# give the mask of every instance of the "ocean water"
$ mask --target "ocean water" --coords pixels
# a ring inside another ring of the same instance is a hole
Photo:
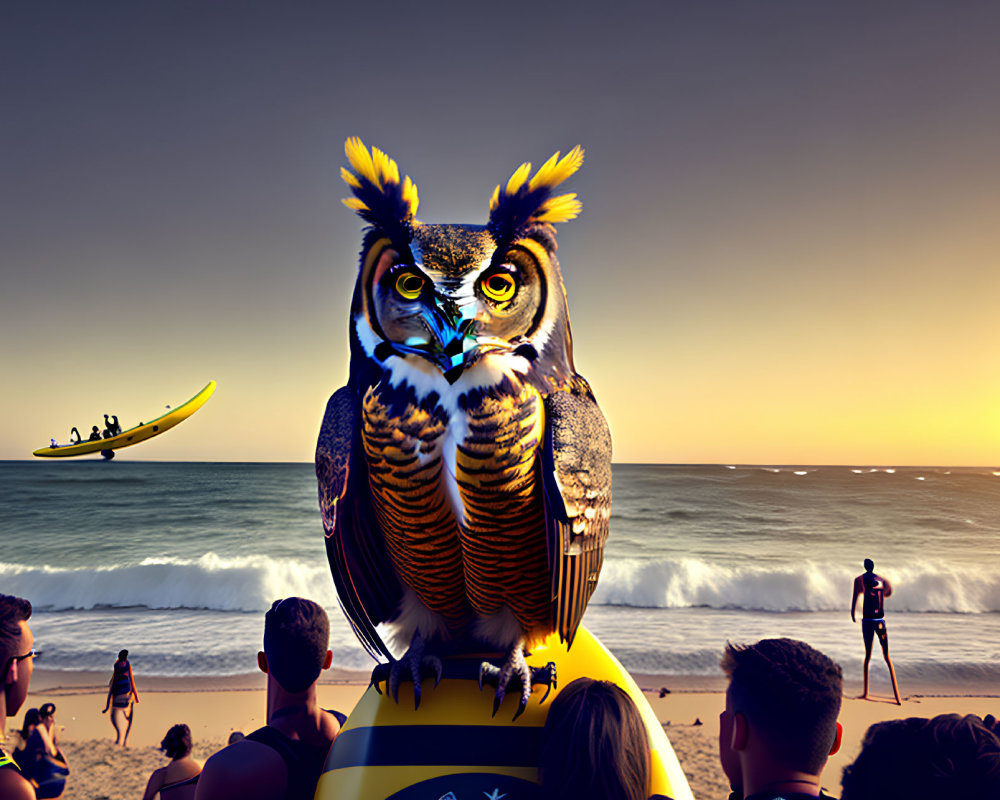
[[[810,642],[841,663],[850,681],[859,679],[863,654],[860,631],[848,616],[852,582],[868,556],[897,589],[886,602],[890,647],[903,694],[937,683],[949,692],[1000,690],[1000,470],[957,468],[782,467],[615,465],[612,525],[601,579],[584,621],[631,670],[665,676],[719,676],[719,655],[726,641],[749,642],[767,636],[789,636]],[[328,567],[311,464],[235,464],[130,462],[0,462],[0,592],[28,597],[36,609],[31,623],[46,669],[107,671],[119,649],[126,647],[138,675],[226,675],[253,672],[262,634],[262,613],[276,597],[311,596],[330,610],[336,666],[367,671],[373,666],[340,613]],[[884,690],[888,683],[877,649],[871,666],[874,689]]]

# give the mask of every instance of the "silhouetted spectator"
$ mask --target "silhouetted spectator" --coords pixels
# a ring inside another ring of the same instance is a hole
[[[322,671],[332,666],[333,654],[328,648],[329,622],[325,610],[314,601],[294,597],[274,602],[265,616],[263,651],[258,653],[258,666],[267,676],[267,725],[251,733],[213,755],[207,762],[198,783],[197,800],[249,800],[277,798],[312,800],[331,745],[340,730],[342,715],[319,708],[316,691],[316,683]]]
[[[553,700],[542,733],[539,754],[539,775],[543,796],[548,800],[575,800],[580,797],[595,800],[647,800],[650,780],[650,750],[647,732],[638,708],[625,691],[611,682],[580,678],[567,685]]]
[[[842,800],[988,800],[1000,798],[1000,732],[975,715],[944,714],[930,719],[916,717],[886,721],[872,725],[865,734],[860,753],[852,764],[844,768],[842,779]]]
[[[159,792],[161,800],[186,800],[194,797],[196,789],[196,780],[203,766],[191,756],[192,746],[191,732],[188,725],[182,723],[172,726],[161,741],[160,748],[171,760],[166,766],[154,770],[149,779],[142,800],[151,800]]]
[[[787,639],[766,639],[749,646],[726,645],[721,665],[730,680],[726,695],[726,706],[720,717],[719,749],[722,766],[733,790],[730,800],[778,800],[803,800],[807,798],[826,797],[820,786],[820,776],[829,756],[839,750],[841,731],[837,719],[842,701],[842,669],[826,656],[803,642]]]

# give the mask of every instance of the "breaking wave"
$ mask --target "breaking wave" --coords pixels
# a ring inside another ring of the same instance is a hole
[[[307,563],[292,559],[273,559],[263,556],[223,558],[211,552],[196,559],[148,558],[134,564],[95,568],[30,567],[0,563],[0,583],[4,592],[30,598],[34,608],[48,610],[90,609],[105,607],[144,607],[152,609],[204,609],[228,611],[259,611],[268,609],[274,599],[293,595],[309,597],[325,605],[336,606],[336,597],[327,562]]]
[[[702,607],[734,610],[788,612],[846,611],[853,579],[856,574],[847,570],[807,563],[798,568],[759,566],[728,567],[695,559],[643,561],[636,559],[607,560],[591,604],[645,608],[673,608]],[[1000,571],[922,567],[900,570],[888,576],[896,589],[889,604],[893,612],[945,612],[974,614],[1000,611]]]

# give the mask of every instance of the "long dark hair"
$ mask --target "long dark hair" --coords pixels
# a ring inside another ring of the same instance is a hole
[[[567,800],[585,797],[606,800],[645,800],[648,796],[650,773],[650,748],[646,729],[637,706],[622,689],[611,682],[579,677],[566,686],[553,701],[542,733],[539,768],[544,797],[554,800]]]
[[[38,708],[30,708],[26,711],[21,731],[21,736],[22,740],[26,740],[30,734],[29,727],[38,725],[40,721],[40,716]]]

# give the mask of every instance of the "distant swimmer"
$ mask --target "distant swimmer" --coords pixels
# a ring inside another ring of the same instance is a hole
[[[71,428],[70,437],[70,444],[77,444],[83,440],[76,426]],[[76,439],[73,439],[75,433]]]
[[[863,596],[862,629],[865,648],[863,691],[861,699],[867,699],[869,692],[869,666],[874,636],[878,636],[885,660],[888,667],[896,702],[901,705],[894,668],[888,653],[888,640],[884,612],[884,598],[891,596],[893,590],[890,581],[873,572],[875,563],[870,559],[864,559],[865,572],[855,579],[851,604],[851,619],[855,621],[856,602],[859,595]]]
[[[99,428],[96,425],[92,427],[92,431],[89,437],[89,441],[100,441],[102,438]]]
[[[122,430],[120,426],[119,421],[116,415],[112,415],[110,419],[108,414],[104,414],[105,426],[112,436],[119,434]]]

